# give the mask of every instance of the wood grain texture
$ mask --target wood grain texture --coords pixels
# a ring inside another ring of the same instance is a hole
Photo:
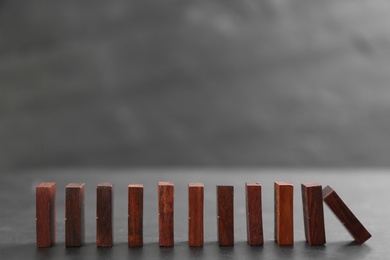
[[[142,184],[129,184],[128,187],[128,247],[142,247],[143,245],[143,194],[144,188]]]
[[[354,239],[357,244],[362,244],[368,240],[372,236],[368,231],[361,223],[347,206],[335,191],[330,187],[328,186],[323,189],[323,199],[328,206],[331,210],[344,226]]]
[[[109,183],[100,183],[97,185],[96,196],[97,201],[96,212],[96,245],[99,247],[112,247],[113,243],[113,184]]]
[[[246,183],[246,197],[247,233],[247,241],[249,245],[255,246],[264,245],[263,233],[262,210],[262,187],[260,183]]]
[[[305,238],[309,245],[313,246],[320,245],[324,245],[326,242],[325,230],[324,217],[323,205],[322,192],[322,188],[321,184],[315,183],[302,183],[301,186],[302,197],[303,213],[305,234]]]
[[[159,212],[159,245],[162,247],[170,247],[174,246],[174,184],[167,182],[158,182],[158,200],[159,208],[158,206]]]
[[[275,240],[278,245],[294,245],[294,234],[293,211],[293,184],[286,182],[274,182],[275,200]]]
[[[219,246],[234,246],[234,186],[217,186],[217,209],[218,231],[218,240]]]
[[[56,203],[55,205],[56,197],[56,183],[50,182],[40,183],[36,188],[36,239],[37,247],[48,247],[52,246],[55,242],[56,238]]]
[[[65,243],[66,247],[78,247],[82,246],[84,242],[85,232],[85,211],[84,207],[85,201],[85,183],[71,183],[66,186],[66,198],[65,221]]]
[[[189,183],[188,187],[189,199],[189,210],[188,233],[188,240],[189,246],[195,247],[199,247],[204,245],[204,185],[201,183]]]

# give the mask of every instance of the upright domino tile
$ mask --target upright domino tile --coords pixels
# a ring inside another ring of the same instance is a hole
[[[167,182],[158,182],[158,201],[159,223],[159,243],[160,247],[174,247],[174,184]]]
[[[263,245],[264,241],[263,236],[262,209],[262,187],[260,183],[256,182],[257,183],[246,183],[246,198],[247,232],[247,241],[249,245],[254,246],[258,246]]]
[[[188,183],[189,205],[189,217],[188,226],[189,224],[188,231],[188,240],[189,246],[194,247],[199,247],[204,245],[204,185],[201,183]]]
[[[142,247],[143,245],[143,194],[144,186],[141,184],[129,184],[128,187],[128,247]]]
[[[99,183],[97,186],[96,196],[97,200],[96,213],[96,245],[99,247],[112,247],[113,243],[113,184],[109,183]]]
[[[71,183],[66,186],[66,198],[65,221],[65,243],[66,247],[80,247],[84,243],[85,231],[85,212],[84,208],[85,200],[85,183]]]
[[[56,197],[56,184],[52,182],[48,182],[44,183],[40,183],[36,188],[36,239],[37,247],[48,247],[52,246],[55,242],[56,230],[56,209],[55,205]]]
[[[301,186],[302,196],[303,214],[304,222],[305,236],[306,240],[310,246],[324,245],[326,242],[325,231],[324,216],[323,205],[322,192],[322,188],[321,184],[315,183],[302,183]]]
[[[282,246],[293,245],[294,243],[294,238],[293,215],[293,184],[286,182],[274,182],[275,200],[275,240],[278,245]]]
[[[217,215],[218,225],[218,238],[219,246],[234,246],[234,186],[217,186],[217,211],[218,217]]]
[[[361,223],[347,206],[335,191],[330,187],[328,186],[323,189],[323,199],[328,206],[354,239],[357,244],[362,244],[368,240],[372,236],[368,231]]]

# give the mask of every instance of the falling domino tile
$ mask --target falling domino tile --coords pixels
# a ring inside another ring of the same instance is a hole
[[[261,184],[257,182],[258,183],[246,183],[246,202],[247,224],[247,240],[248,244],[252,246],[256,246],[263,245],[264,242],[263,237],[262,209],[262,189]]]
[[[204,185],[201,183],[188,183],[189,205],[189,215],[188,240],[189,246],[194,247],[198,247],[203,246],[204,242],[204,223],[203,225],[204,218],[203,214],[204,210]]]
[[[143,192],[144,188],[142,184],[129,184],[128,187],[128,247],[143,247]]]
[[[113,216],[112,218],[113,210],[113,185],[110,183],[99,183],[97,186],[97,196],[96,219],[96,245],[99,247],[112,247],[113,243]]]
[[[169,182],[158,182],[158,205],[159,211],[158,209],[159,215],[159,243],[160,247],[174,247],[174,185]]]
[[[234,186],[217,186],[217,201],[218,237],[219,246],[233,246],[234,244]]]
[[[331,187],[328,186],[323,189],[323,199],[328,206],[331,210],[344,226],[354,239],[357,244],[362,244],[368,240],[372,236],[351,211],[338,195]]]
[[[293,184],[286,182],[274,182],[275,202],[275,240],[277,244],[281,246],[288,245],[293,245],[294,243],[293,215]]]
[[[55,242],[56,230],[56,216],[55,212],[56,188],[56,184],[51,182],[44,183],[40,183],[36,188],[36,237],[37,247],[48,247],[52,246]]]
[[[85,183],[71,183],[66,186],[66,192],[65,227],[65,243],[66,247],[80,247],[84,242],[85,232],[85,228],[84,221],[85,223],[84,201]]]
[[[305,236],[306,240],[310,246],[323,245],[326,243],[325,231],[324,218],[323,203],[322,194],[322,188],[321,184],[315,183],[302,183],[301,186],[302,196],[303,214],[304,222]]]

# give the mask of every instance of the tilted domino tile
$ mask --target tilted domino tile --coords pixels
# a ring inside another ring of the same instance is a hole
[[[356,244],[362,244],[368,240],[371,236],[371,235],[342,200],[338,195],[331,187],[328,186],[323,189],[323,199],[328,206],[340,221],[355,240]]]
[[[322,188],[321,184],[315,183],[302,183],[301,185],[302,197],[303,213],[305,233],[305,237],[308,244],[312,246],[319,245],[324,245],[326,242],[325,231],[324,216],[323,205],[322,192]]]

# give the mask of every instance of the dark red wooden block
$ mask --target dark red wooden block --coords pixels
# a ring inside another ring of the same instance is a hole
[[[113,184],[109,183],[99,183],[97,187],[97,192],[96,223],[96,245],[99,247],[112,247],[113,243],[113,216],[112,218],[113,212]]]
[[[174,184],[167,182],[158,182],[158,191],[159,213],[159,245],[162,247],[170,247],[174,246]]]
[[[301,185],[302,197],[303,213],[305,233],[306,240],[310,246],[319,245],[324,245],[326,242],[325,231],[324,218],[323,205],[322,192],[322,188],[321,184],[315,183],[304,183]]]
[[[217,186],[217,203],[218,211],[217,209],[218,217],[217,215],[218,221],[218,240],[220,246],[234,246],[234,186]]]
[[[275,182],[274,186],[275,194],[275,240],[278,245],[294,245],[294,237],[293,214],[293,184],[286,182]]]
[[[66,190],[65,229],[65,243],[66,247],[80,247],[84,243],[85,231],[85,215],[84,206],[85,202],[84,199],[85,195],[84,183],[71,183],[66,186]]]
[[[204,242],[204,222],[203,224],[204,218],[204,187],[202,183],[189,183],[188,187],[189,197],[189,239],[189,246],[203,246]]]
[[[328,186],[323,189],[323,199],[328,206],[340,221],[355,240],[356,244],[362,244],[369,239],[371,235],[342,200],[338,195],[331,187]]]
[[[56,209],[55,205],[56,191],[56,184],[51,182],[46,183],[40,183],[36,188],[36,237],[37,247],[48,247],[52,246],[55,242],[56,230]]]
[[[128,247],[143,247],[143,190],[144,188],[142,184],[132,184],[128,186]]]
[[[254,246],[263,245],[264,242],[263,237],[262,209],[262,188],[260,183],[246,183],[246,202],[247,224],[247,238],[248,244]]]

